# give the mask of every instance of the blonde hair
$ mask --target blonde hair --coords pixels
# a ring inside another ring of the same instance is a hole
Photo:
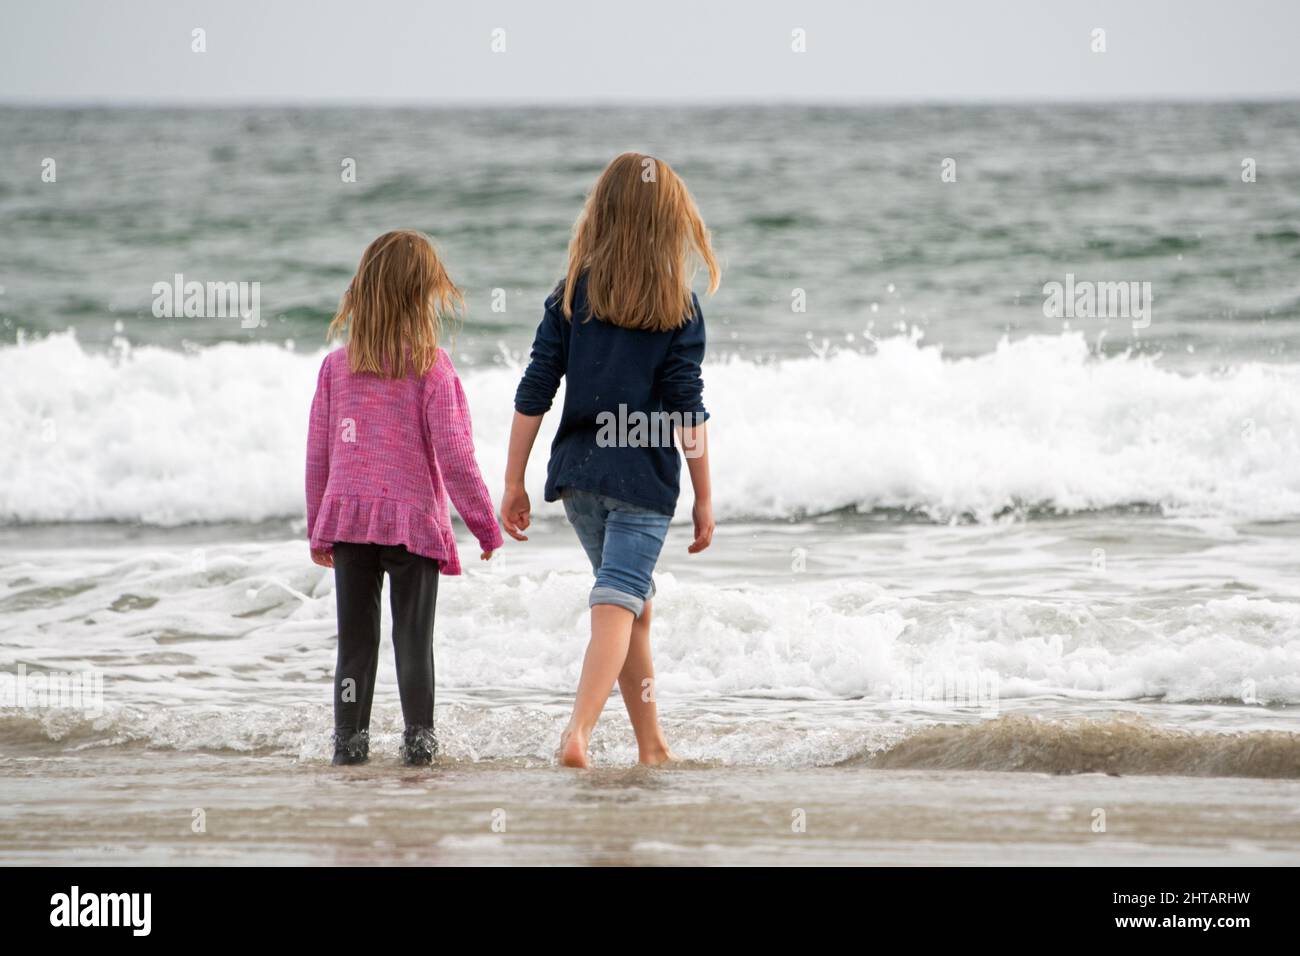
[[[562,306],[565,319],[572,319],[574,291],[580,275],[586,274],[590,315],[623,328],[662,331],[680,328],[692,314],[691,284],[697,264],[704,263],[709,274],[708,293],[718,289],[721,273],[711,246],[709,233],[685,184],[665,161],[630,151],[615,158],[597,180],[576,223],[570,245]]]
[[[327,339],[345,338],[351,372],[369,372],[392,378],[404,378],[412,367],[417,375],[425,375],[435,363],[445,315],[455,315],[464,310],[464,297],[449,277],[428,236],[413,230],[395,230],[380,236],[369,245],[327,331]]]

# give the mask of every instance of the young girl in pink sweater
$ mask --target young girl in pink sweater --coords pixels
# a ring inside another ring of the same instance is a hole
[[[464,304],[426,235],[404,229],[380,236],[367,248],[329,330],[329,338],[344,337],[346,345],[329,353],[322,363],[310,415],[306,471],[307,522],[313,562],[334,569],[339,634],[334,694],[334,764],[356,764],[368,759],[368,730],[378,657],[383,574],[389,574],[395,658],[405,729],[402,756],[410,764],[429,764],[437,750],[433,730],[434,685],[432,635],[439,574],[457,575],[461,570],[447,502],[449,498],[478,542],[485,561],[502,543],[491,500],[475,462],[467,400],[448,353],[438,346],[443,317]]]

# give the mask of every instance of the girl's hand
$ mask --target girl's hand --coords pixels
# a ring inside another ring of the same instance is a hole
[[[698,553],[709,547],[715,527],[711,502],[710,500],[701,500],[697,498],[692,510],[695,538],[692,544],[688,548],[689,553]]]
[[[481,561],[487,561],[491,560],[494,554],[494,551],[482,551],[480,557]]]
[[[311,552],[312,561],[316,564],[323,567],[330,568],[334,566],[332,552],[328,550],[322,550],[312,549]]]
[[[527,541],[527,536],[521,533],[530,526],[530,500],[522,485],[507,486],[502,497],[500,517],[505,530],[514,540]]]

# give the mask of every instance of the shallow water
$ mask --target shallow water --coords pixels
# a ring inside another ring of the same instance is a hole
[[[1225,775],[1299,777],[1300,647],[1292,556],[1283,526],[1186,522],[1134,514],[1125,534],[1098,538],[1094,522],[1074,518],[953,527],[849,518],[791,526],[752,523],[722,526],[706,561],[685,554],[686,529],[673,529],[661,564],[653,634],[661,709],[679,755],[721,766],[813,767],[866,757],[938,722],[980,723],[1002,717],[1109,721],[1132,714],[1140,723],[1110,728],[1123,737],[1120,773],[1205,773],[1206,757],[1197,744],[1170,748],[1164,731],[1260,732],[1279,736],[1274,749],[1240,741],[1241,756],[1208,761]],[[306,562],[304,544],[279,538],[194,547],[194,528],[155,532],[98,527],[86,548],[0,546],[0,641],[11,663],[38,674],[91,667],[104,681],[102,713],[7,708],[0,717],[0,736],[30,753],[134,746],[181,751],[250,752],[325,760],[335,631],[331,574]],[[454,760],[548,760],[563,722],[586,644],[588,571],[562,522],[540,521],[528,542],[441,588],[435,647],[442,753]],[[1027,766],[1061,772],[1104,769],[1064,732],[1037,737],[1029,724],[1006,730],[1031,752]],[[598,764],[633,763],[635,751],[615,694],[593,745]],[[384,642],[375,714],[378,735],[400,730],[390,645]],[[963,768],[1008,769],[987,738],[970,737],[953,743]],[[1095,565],[1092,547],[1105,540],[1106,566]]]
[[[366,767],[338,769],[276,757],[118,752],[6,762],[7,798],[0,810],[0,862],[19,863],[218,865],[244,864],[575,865],[1043,864],[1296,865],[1300,827],[1293,784],[1274,781],[848,769],[672,769],[604,768],[583,772],[457,761],[423,770],[402,769],[392,758],[376,757]]]

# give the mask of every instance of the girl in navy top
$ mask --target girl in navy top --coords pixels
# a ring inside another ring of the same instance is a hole
[[[681,456],[686,458],[694,492],[692,554],[708,548],[714,531],[700,365],[705,349],[704,319],[690,284],[695,262],[707,267],[711,294],[721,279],[706,227],[684,183],[665,162],[637,153],[625,153],[613,160],[599,178],[575,226],[566,277],[547,300],[528,366],[517,390],[501,516],[507,534],[522,542],[530,522],[530,501],[524,489],[525,467],[544,415],[549,410],[562,377],[567,379],[565,399],[548,467],[545,499],[561,501],[597,576],[590,595],[591,635],[570,722],[560,741],[559,759],[567,766],[587,767],[588,740],[616,680],[636,736],[641,763],[660,764],[673,758],[658,721],[649,637],[654,568],[678,499]]]

